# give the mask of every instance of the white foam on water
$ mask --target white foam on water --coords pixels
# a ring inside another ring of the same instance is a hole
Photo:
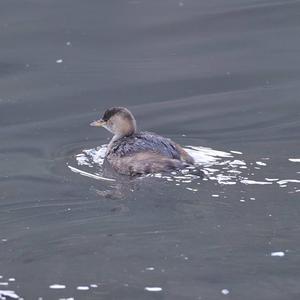
[[[273,183],[271,182],[261,181],[249,180],[245,179],[240,181],[242,182],[240,183],[243,183],[247,185],[269,185]]]
[[[280,179],[276,178],[265,178],[266,181],[277,181]]]
[[[144,288],[146,291],[153,292],[158,292],[162,291],[162,288],[160,287],[146,287]]]
[[[66,287],[66,285],[58,284],[52,284],[54,285],[50,285],[49,288],[52,289],[65,289]]]
[[[84,165],[88,165],[86,166],[92,167],[92,164],[90,164],[88,159],[85,155],[81,153],[81,154],[76,155],[76,159],[79,166]]]
[[[199,190],[197,189],[192,188],[188,187],[187,187],[186,189],[190,191],[197,192]]]
[[[193,192],[198,192],[192,185],[195,181],[199,180],[204,181],[208,180],[215,181],[221,185],[235,185],[239,183],[247,185],[271,185],[276,181],[283,188],[283,184],[292,183],[298,183],[300,180],[292,179],[287,179],[281,180],[278,178],[264,178],[264,180],[256,180],[256,175],[253,171],[249,173],[251,165],[256,170],[260,170],[260,166],[268,166],[264,161],[270,158],[261,158],[248,163],[241,158],[242,152],[236,150],[232,150],[228,152],[216,150],[208,147],[194,146],[187,146],[183,148],[194,158],[195,162],[207,177],[202,180],[201,176],[194,175],[192,171],[195,167],[184,169],[167,175],[159,173],[146,175],[146,177],[151,177],[160,178],[170,182],[175,181],[177,186],[184,183],[186,189]],[[75,156],[77,164],[80,168],[68,165],[68,168],[75,173],[98,180],[109,181],[113,182],[115,179],[101,176],[107,145],[105,144],[95,148],[89,149],[85,149],[80,153]],[[298,162],[299,158],[290,158],[289,160]],[[239,155],[239,159],[235,159],[235,155]],[[81,170],[83,166],[86,170]],[[250,173],[251,178],[248,178]]]
[[[84,176],[86,176],[94,179],[108,181],[115,181],[115,179],[109,178],[104,177],[92,174],[81,170],[71,166],[68,166],[68,168],[75,173],[78,173]]]
[[[272,251],[271,256],[276,257],[281,257],[285,256],[285,253],[282,251],[276,251],[278,252],[273,252]]]
[[[229,164],[229,165],[233,167],[240,166],[246,166],[246,163],[244,161],[240,160],[232,160],[234,161],[230,161]]]
[[[227,152],[215,150],[207,147],[188,146],[184,149],[195,159],[196,164],[198,164],[204,166],[208,166],[215,162],[220,160],[223,158],[231,158],[232,154]]]
[[[87,166],[96,165],[94,164],[102,165],[104,161],[106,151],[107,147],[107,143],[103,145],[96,148],[88,149],[83,150],[82,153],[77,155],[76,157],[77,161],[80,160],[82,165],[86,164]],[[83,157],[85,157],[85,161],[84,162]]]
[[[222,289],[221,293],[224,295],[228,295],[229,294],[229,290],[227,289]]]
[[[266,166],[267,164],[263,162],[257,161],[256,160],[256,164],[262,166]]]
[[[21,297],[17,295],[14,291],[10,290],[0,290],[0,299],[4,299],[2,300],[8,299],[5,297],[9,297],[13,299],[20,299]]]
[[[227,171],[229,173],[240,174],[243,172],[236,170],[231,170]]]
[[[289,161],[294,162],[300,162],[300,158],[289,158]]]
[[[231,150],[230,152],[234,154],[244,154],[242,152],[238,151]]]
[[[0,285],[3,286],[8,286],[8,282],[0,282]]]
[[[300,183],[300,180],[292,179],[287,179],[278,181],[276,182],[280,185],[282,185],[288,183]]]
[[[226,185],[234,185],[237,183],[235,182],[227,181],[225,182],[220,182],[221,184]]]
[[[59,64],[63,63],[63,59],[58,59],[57,58],[56,63]]]
[[[75,289],[85,291],[90,289],[89,286],[77,286],[77,288]]]

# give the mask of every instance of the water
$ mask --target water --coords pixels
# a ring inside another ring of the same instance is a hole
[[[300,293],[299,249],[300,143],[300,74],[299,59],[300,1],[191,1],[30,1],[3,0],[0,5],[0,169],[0,298],[15,299],[159,299],[296,299]],[[104,175],[91,154],[104,147],[110,136],[105,130],[92,128],[88,125],[106,108],[113,105],[122,105],[131,109],[137,119],[139,128],[167,136],[191,150],[207,174],[205,179],[174,174],[135,179],[117,178],[114,182],[96,178]],[[73,172],[70,166],[97,177]],[[91,166],[80,164],[79,157],[88,160]]]

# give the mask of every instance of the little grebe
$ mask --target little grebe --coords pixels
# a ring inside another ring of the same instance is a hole
[[[113,107],[105,111],[102,119],[92,122],[90,126],[104,127],[114,135],[108,145],[106,153],[106,159],[113,168],[120,174],[135,175],[151,173],[166,172],[186,167],[194,164],[194,160],[182,147],[171,140],[154,133],[146,132],[137,132],[136,121],[134,117],[130,111],[123,107]]]

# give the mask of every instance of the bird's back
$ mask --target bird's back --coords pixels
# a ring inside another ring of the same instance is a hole
[[[180,159],[180,154],[176,146],[176,144],[169,139],[161,136],[154,133],[146,132],[140,132],[127,137],[124,137],[114,142],[108,155],[111,156],[119,156],[117,157],[131,156],[135,154],[140,153],[150,152],[158,154],[164,157],[175,159]]]

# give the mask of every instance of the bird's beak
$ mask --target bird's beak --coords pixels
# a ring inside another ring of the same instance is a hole
[[[94,122],[90,123],[90,126],[99,127],[101,127],[105,125],[106,123],[104,120],[100,119],[101,120],[92,121]]]

